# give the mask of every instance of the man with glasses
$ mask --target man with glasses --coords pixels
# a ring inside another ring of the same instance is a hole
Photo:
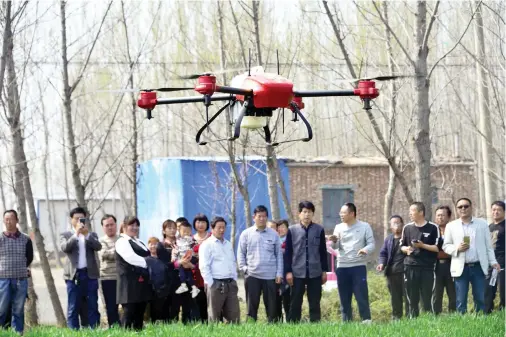
[[[452,256],[450,268],[451,274],[455,279],[456,299],[457,311],[464,314],[467,310],[467,299],[469,287],[469,283],[471,283],[476,312],[483,312],[485,308],[485,276],[487,275],[489,265],[495,268],[499,271],[500,267],[496,260],[491,242],[488,224],[484,219],[472,217],[472,202],[467,198],[461,198],[456,203],[457,211],[459,218],[447,224],[443,246],[443,250],[448,254]]]

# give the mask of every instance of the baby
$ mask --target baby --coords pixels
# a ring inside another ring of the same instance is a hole
[[[190,262],[194,265],[196,265],[198,261],[197,257],[194,254],[194,247],[196,246],[196,242],[192,236],[192,232],[191,225],[187,222],[182,222],[179,229],[179,237],[176,242],[176,248],[172,252],[172,261],[179,260],[186,256],[191,256]],[[194,283],[192,270],[189,268],[185,268],[181,265],[179,268],[179,273],[181,284],[179,288],[174,293],[179,294],[189,291],[188,286],[191,286],[192,290],[192,297],[195,298],[200,291],[195,285]]]

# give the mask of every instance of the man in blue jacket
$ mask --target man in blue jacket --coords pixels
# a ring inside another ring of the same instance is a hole
[[[404,224],[402,217],[398,215],[393,215],[390,219],[390,227],[392,234],[386,237],[379,255],[379,264],[376,269],[380,272],[384,271],[387,281],[387,285],[391,296],[392,316],[393,320],[401,319],[403,315],[403,301],[406,302],[406,299],[404,289],[404,282],[403,278],[404,274],[404,262],[405,254],[400,250],[401,246],[399,244]],[[407,302],[405,306],[407,309]]]

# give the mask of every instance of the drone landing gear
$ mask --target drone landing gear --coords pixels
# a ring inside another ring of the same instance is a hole
[[[271,146],[277,146],[283,143],[286,143],[298,141],[308,142],[313,138],[313,134],[312,129],[310,124],[301,112],[297,103],[293,102],[290,103],[290,108],[294,114],[293,117],[292,121],[297,121],[297,117],[299,117],[302,121],[306,127],[308,134],[308,136],[304,138],[301,138],[290,140],[278,142],[274,142]]]
[[[228,139],[221,139],[205,142],[207,141],[200,141],[200,138],[202,134],[209,126],[224,110],[230,106],[230,102],[228,102],[215,113],[205,124],[198,132],[196,136],[196,142],[200,145],[206,145],[207,143],[214,142],[222,141]]]

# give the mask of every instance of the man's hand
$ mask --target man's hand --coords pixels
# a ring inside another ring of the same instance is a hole
[[[30,278],[31,276],[31,272],[30,268],[27,268],[27,277]]]
[[[411,247],[403,246],[401,249],[401,251],[408,255],[409,256],[412,252],[413,254],[414,249]]]
[[[415,248],[423,249],[424,247],[424,243],[420,241],[416,242],[414,242],[413,245]]]
[[[293,273],[290,272],[286,274],[286,279],[287,283],[291,286],[293,286]]]
[[[275,282],[277,284],[281,284],[282,280],[282,277],[276,277]]]
[[[501,271],[501,269],[500,264],[497,263],[491,266],[494,268],[499,272]]]
[[[329,240],[335,243],[342,238],[341,237],[340,233],[339,232],[337,235],[331,235],[329,238]]]
[[[358,251],[357,256],[367,255],[368,254],[367,250],[363,249],[362,249]]]
[[[384,266],[383,264],[379,264],[376,268],[377,271],[380,272],[384,270]]]
[[[461,242],[458,248],[458,252],[464,252],[468,250],[469,248],[469,244],[467,244],[463,242]]]
[[[327,281],[327,274],[328,273],[324,272],[322,274],[322,285],[324,285]]]

